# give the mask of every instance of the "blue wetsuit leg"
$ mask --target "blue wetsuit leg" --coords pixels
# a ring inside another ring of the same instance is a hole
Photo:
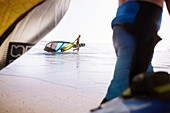
[[[119,26],[115,26],[113,29],[113,44],[116,52],[117,58],[116,66],[115,69],[114,76],[108,89],[108,91],[106,97],[107,100],[110,100],[116,97],[121,96],[122,92],[129,87],[129,76],[131,63],[132,59],[135,49],[136,45],[136,41],[134,37],[121,27]],[[150,65],[148,69],[149,72],[152,72],[153,70],[153,68],[150,62]]]

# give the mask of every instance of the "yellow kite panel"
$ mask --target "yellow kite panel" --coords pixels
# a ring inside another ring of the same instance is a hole
[[[19,17],[34,6],[44,0],[0,0],[0,36],[16,21]]]

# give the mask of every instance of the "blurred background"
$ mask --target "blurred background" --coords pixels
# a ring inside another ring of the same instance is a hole
[[[118,6],[118,0],[72,0],[68,11],[64,17],[54,30],[53,28],[53,30],[42,40],[54,40],[69,41],[73,41],[77,38],[80,33],[81,37],[81,41],[83,42],[90,43],[111,43],[112,45],[112,33],[111,22],[114,17],[115,17],[117,8]],[[159,32],[160,38],[161,36],[163,40],[158,44],[159,48],[159,49],[163,49],[167,48],[170,44],[170,31],[169,33],[170,25],[170,17],[167,11],[166,6],[165,4],[164,6],[164,10],[163,15],[161,28]]]

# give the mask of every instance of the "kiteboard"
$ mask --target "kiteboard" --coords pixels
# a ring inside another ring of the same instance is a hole
[[[131,87],[126,90],[122,93],[122,96],[117,99],[114,99],[109,102],[102,105],[95,109],[91,110],[91,112],[98,113],[170,113],[170,76],[167,72],[163,72],[159,71],[161,72],[154,72],[142,73],[135,76],[132,81],[131,86]]]
[[[91,113],[170,113],[170,102],[163,101],[159,100],[150,100],[134,99],[128,99],[128,100],[120,98],[115,98],[117,99],[114,99],[107,103],[102,105],[100,108],[95,109],[92,111],[89,112]]]

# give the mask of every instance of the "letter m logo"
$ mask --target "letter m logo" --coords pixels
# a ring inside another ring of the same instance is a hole
[[[33,46],[34,46],[34,44],[26,43],[20,43],[14,42],[10,42],[9,44],[8,51],[7,55],[6,64],[7,65],[12,62],[26,52]]]

